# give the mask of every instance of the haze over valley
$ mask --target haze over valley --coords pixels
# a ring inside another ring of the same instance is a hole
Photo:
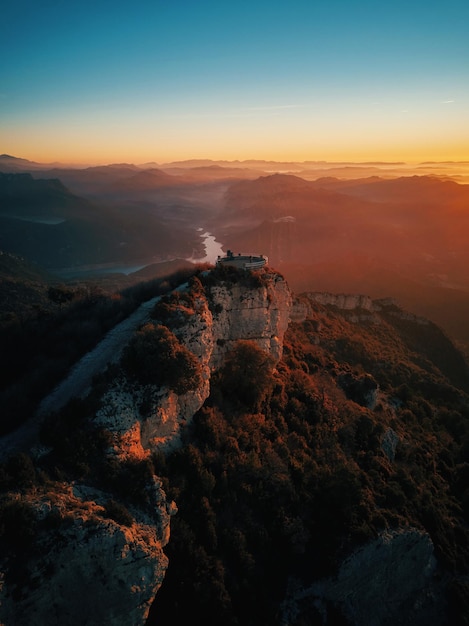
[[[469,186],[462,183],[469,168],[465,163],[440,164],[440,175],[421,173],[421,168],[400,164],[344,164],[339,171],[336,164],[182,162],[177,164],[136,166],[127,164],[80,168],[52,168],[5,155],[0,158],[0,248],[19,255],[64,279],[99,272],[129,272],[157,262],[178,259],[217,261],[205,252],[203,233],[210,233],[224,250],[267,254],[270,264],[284,274],[295,291],[357,292],[376,297],[395,297],[403,306],[442,325],[454,339],[469,342],[469,278],[466,269],[469,265]]]

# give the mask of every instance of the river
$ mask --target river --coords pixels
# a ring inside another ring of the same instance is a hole
[[[150,260],[146,263],[142,260],[139,264],[135,263],[131,264],[110,263],[97,265],[91,265],[72,268],[68,268],[51,272],[65,279],[74,279],[78,278],[85,279],[89,277],[102,274],[119,273],[128,275],[138,271],[150,265],[155,264],[155,260]],[[203,228],[199,228],[198,231],[205,247],[205,256],[201,257],[197,257],[193,256],[184,260],[194,263],[215,263],[218,257],[224,255],[222,248],[222,244],[216,241],[215,237],[207,231],[203,232]],[[166,259],[160,262],[167,262],[170,259]]]
[[[210,233],[206,231],[200,236],[204,239],[205,252],[205,256],[200,258],[196,258],[192,257],[185,260],[195,263],[215,263],[218,257],[219,256],[223,256],[224,252],[222,248],[222,244],[216,241],[215,237]],[[200,231],[204,230],[201,227],[199,230]]]

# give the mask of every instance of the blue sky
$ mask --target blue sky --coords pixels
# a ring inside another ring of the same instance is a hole
[[[463,0],[391,2],[237,2],[87,2],[67,3],[49,0],[44,2],[17,2],[3,8],[0,44],[0,151],[31,159],[86,162],[159,161],[188,158],[250,158],[354,160],[469,159],[469,3]]]

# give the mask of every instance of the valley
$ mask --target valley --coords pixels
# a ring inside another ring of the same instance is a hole
[[[59,280],[75,280],[98,275],[130,275],[159,262],[178,259],[214,263],[219,253],[228,250],[266,254],[271,265],[284,274],[296,292],[312,290],[362,293],[375,297],[394,297],[405,307],[438,322],[465,350],[469,343],[469,279],[465,268],[469,265],[469,185],[465,185],[466,163],[424,164],[412,167],[405,164],[308,164],[253,162],[183,162],[143,167],[126,164],[75,169],[49,168],[4,156],[0,158],[1,183],[0,188],[0,248],[22,256],[56,274]],[[206,249],[209,239],[200,236],[207,231],[220,245]]]

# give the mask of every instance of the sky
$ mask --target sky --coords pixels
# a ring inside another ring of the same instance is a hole
[[[0,152],[41,162],[86,163],[162,163],[190,158],[354,161],[420,161],[469,160],[469,2],[465,0],[375,0],[239,1],[171,0],[109,1],[17,0],[3,6],[0,43]]]

